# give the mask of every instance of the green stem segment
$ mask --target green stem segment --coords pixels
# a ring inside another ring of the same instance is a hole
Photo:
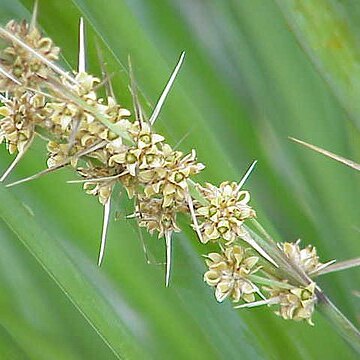
[[[330,300],[320,289],[316,289],[316,295],[318,299],[318,308],[321,313],[327,318],[329,322],[333,324],[335,329],[352,348],[360,355],[360,332],[342,313]]]
[[[255,275],[251,274],[252,275],[248,275],[248,279],[255,283],[264,285],[277,287],[290,290],[294,288],[295,287],[287,283],[270,279]]]

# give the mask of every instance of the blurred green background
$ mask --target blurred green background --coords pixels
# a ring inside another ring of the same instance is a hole
[[[186,61],[156,125],[156,130],[165,135],[169,143],[186,152],[196,148],[199,160],[208,166],[196,180],[218,183],[224,180],[238,180],[254,158],[260,162],[247,184],[260,221],[278,241],[293,241],[301,237],[303,244],[315,244],[322,260],[343,260],[360,255],[359,194],[359,176],[355,171],[289,141],[288,136],[296,137],[358,162],[360,158],[358,95],[359,88],[360,6],[359,1],[271,0],[156,0],[39,0],[39,25],[63,49],[63,68],[76,67],[78,22],[81,14],[86,20],[89,71],[99,75],[99,66],[95,49],[96,38],[103,50],[119,102],[128,108],[132,107],[128,89],[127,58],[130,53],[146,112],[150,112],[182,50],[186,51]],[[143,234],[154,263],[147,265],[135,223],[123,219],[131,210],[131,203],[120,195],[110,226],[104,264],[99,270],[96,266],[102,218],[102,208],[97,199],[85,194],[79,185],[65,184],[76,176],[67,169],[8,190],[0,188],[0,359],[281,359],[353,359],[357,357],[324,318],[316,313],[313,326],[281,320],[266,308],[233,310],[230,302],[216,303],[213,292],[202,280],[205,269],[201,255],[210,249],[198,243],[187,222],[183,221],[183,233],[174,236],[173,265],[170,288],[164,288],[164,262],[164,241]],[[359,269],[321,277],[319,284],[346,316],[358,327],[360,322]],[[42,141],[38,141],[12,175],[13,181],[45,168],[46,152]],[[3,25],[10,19],[30,19],[33,0],[0,0],[0,20]],[[2,145],[0,160],[1,169],[5,169],[11,159]]]

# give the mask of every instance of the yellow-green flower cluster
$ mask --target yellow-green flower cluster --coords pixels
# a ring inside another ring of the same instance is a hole
[[[186,204],[182,203],[167,207],[163,207],[163,199],[154,197],[149,198],[145,196],[139,196],[139,208],[138,210],[139,226],[147,228],[147,229],[151,235],[156,231],[159,235],[157,236],[162,237],[167,232],[171,233],[181,231],[176,222],[176,218],[178,213],[187,213],[187,208]]]
[[[316,285],[313,281],[312,283],[305,287],[295,287],[292,289],[283,289],[277,288],[269,289],[270,297],[272,300],[272,304],[277,304],[278,310],[275,311],[275,315],[276,314],[287,320],[292,320],[299,321],[306,320],[310,325],[314,325],[311,319],[314,311],[317,300],[315,293],[315,289]]]
[[[215,287],[215,296],[218,302],[222,302],[226,297],[230,297],[235,302],[242,300],[246,302],[251,302],[255,301],[255,294],[258,290],[257,286],[247,277],[260,269],[255,266],[260,258],[256,256],[248,255],[248,250],[240,246],[234,245],[223,250],[222,253],[212,253],[208,254],[205,261],[209,269],[204,275],[204,279],[208,285]]]
[[[207,201],[208,205],[204,206],[197,205],[196,214],[200,222],[200,229],[202,236],[202,242],[205,243],[222,239],[226,240],[228,244],[233,242],[243,234],[243,224],[245,220],[256,216],[255,212],[248,204],[250,200],[250,194],[246,191],[240,190],[237,183],[233,182],[222,182],[219,187],[207,183],[205,187],[199,187],[200,192]]]
[[[90,149],[100,143],[104,144],[93,151],[86,152],[88,158],[96,159],[107,168],[114,148],[119,148],[122,143],[121,138],[112,132],[91,113],[76,103],[69,101],[51,102],[46,105],[49,112],[49,119],[52,125],[52,133],[57,136],[58,141],[52,141],[48,143],[49,158],[48,163],[49,167],[57,166],[65,162],[70,160],[71,165],[76,168],[79,158],[78,154]],[[86,73],[82,72],[75,77],[76,84],[72,84],[67,80],[63,78],[63,82],[69,92],[78,97],[88,105],[103,116],[113,125],[123,127],[129,122],[122,118],[129,116],[131,112],[117,104],[113,98],[109,97],[105,105],[103,98],[98,98],[94,89],[100,80]],[[94,173],[92,177],[97,176],[97,170]]]
[[[38,59],[30,52],[15,42],[12,43],[0,51],[0,65],[1,69],[0,80],[0,91],[7,94],[3,101],[4,105],[0,109],[0,113],[3,117],[0,123],[0,142],[5,141],[8,149],[11,154],[18,152],[23,152],[25,148],[31,141],[34,135],[36,127],[46,127],[47,112],[46,107],[46,99],[44,95],[29,90],[29,88],[39,90],[43,82],[51,71],[48,66]],[[6,25],[6,29],[12,33],[15,37],[20,39],[27,45],[39,52],[42,56],[50,61],[58,60],[59,48],[55,46],[50,38],[44,37],[41,34],[36,28],[31,28],[25,21],[18,23],[12,20]]]
[[[270,288],[265,288],[265,290],[269,292],[269,296],[271,300],[271,304],[277,304],[279,309],[275,313],[285,319],[292,319],[296,321],[305,320],[310,324],[313,325],[311,318],[313,314],[317,300],[315,293],[316,286],[315,282],[312,282],[306,286],[294,286],[290,289],[286,289],[274,286]],[[310,245],[302,249],[299,247],[299,241],[293,243],[287,242],[278,244],[280,248],[289,260],[290,264],[295,266],[309,276],[325,266],[326,264],[321,263],[317,255],[316,248]]]
[[[2,50],[1,55],[0,66],[21,83],[22,92],[25,87],[34,88],[38,88],[40,83],[47,78],[50,71],[49,67],[42,61],[38,58],[34,57],[32,53],[13,41],[11,45]],[[60,49],[54,45],[52,40],[48,37],[44,37],[36,27],[32,27],[25,21],[18,23],[13,20],[6,25],[6,29],[15,36],[23,41],[27,45],[50,61],[58,60]],[[0,91],[13,91],[19,88],[19,85],[5,76],[0,76]]]
[[[2,85],[9,93],[9,100],[0,111],[2,115],[0,139],[7,141],[10,152],[21,151],[36,132],[36,127],[44,127],[49,135],[47,149],[49,154],[47,164],[49,168],[54,169],[70,164],[84,179],[84,188],[87,193],[98,196],[101,203],[106,204],[110,197],[115,182],[121,182],[126,189],[130,197],[136,197],[139,204],[137,212],[141,225],[162,235],[167,231],[179,231],[176,222],[176,212],[187,212],[188,178],[202,170],[204,166],[196,162],[195,150],[184,156],[182,152],[173,150],[165,141],[164,137],[154,132],[146,121],[131,122],[126,119],[131,113],[121,106],[111,96],[105,100],[96,94],[101,80],[83,71],[79,72],[73,77],[65,73],[59,74],[49,68],[47,63],[41,60],[41,56],[49,61],[58,60],[59,48],[55,47],[50,39],[42,37],[39,31],[24,22],[18,24],[12,20],[7,26],[7,30],[23,43],[7,39],[11,44],[2,51],[2,60],[1,64],[8,74],[2,77]],[[33,94],[31,88],[38,89],[51,96]],[[20,79],[21,88],[12,78]],[[22,44],[30,47],[33,52],[27,50]],[[19,95],[20,88],[23,93]]]
[[[10,154],[17,152],[23,152],[25,147],[32,138],[33,137],[36,126],[44,124],[47,114],[45,107],[45,96],[37,94],[32,94],[28,92],[24,92],[20,96],[9,99],[0,109],[0,113],[3,117],[0,122],[0,142],[5,141]]]
[[[220,252],[210,252],[205,259],[208,269],[204,275],[204,281],[215,290],[215,297],[219,303],[229,297],[234,303],[244,302],[239,307],[252,307],[256,303],[276,306],[276,315],[297,321],[304,320],[310,324],[317,300],[317,287],[310,277],[328,265],[320,262],[314,247],[310,246],[301,249],[298,242],[273,245],[272,241],[263,248],[252,237],[251,230],[245,229],[244,222],[257,216],[255,210],[249,205],[250,193],[241,189],[252,166],[240,184],[227,181],[217,186],[207,183],[204,187],[197,184],[190,189],[191,178],[203,169],[204,165],[197,162],[195,149],[186,155],[167,144],[164,137],[154,131],[151,125],[138,114],[134,122],[129,120],[130,112],[116,102],[114,96],[98,97],[97,90],[102,84],[100,79],[82,70],[72,76],[50,65],[59,58],[59,50],[48,37],[43,37],[39,31],[25,22],[18,23],[12,21],[5,27],[11,36],[5,37],[8,44],[0,53],[0,92],[6,92],[6,97],[1,95],[3,105],[0,109],[0,144],[4,140],[10,153],[24,153],[34,137],[42,131],[46,131],[48,156],[47,163],[50,170],[69,165],[81,176],[84,189],[88,194],[95,195],[105,207],[104,220],[110,212],[110,198],[115,184],[120,183],[134,201],[135,213],[140,227],[145,227],[151,235],[155,232],[161,237],[165,235],[169,265],[171,234],[180,231],[176,221],[179,213],[191,215],[193,225],[202,243],[216,242],[220,247]],[[280,268],[267,252],[272,247],[277,260],[282,261]],[[167,266],[166,284],[168,283],[170,266]],[[198,192],[194,200],[190,190]]]
[[[298,242],[292,243],[287,242],[279,244],[280,249],[284,252],[291,262],[295,264],[303,270],[306,274],[310,275],[318,270],[325,265],[319,261],[319,257],[317,256],[317,252],[315,246],[309,245],[301,250]]]
[[[259,265],[261,257],[253,255],[254,250],[235,244],[231,244],[225,248],[221,247],[221,252],[213,252],[207,255],[205,260],[208,270],[204,275],[204,281],[210,286],[215,288],[215,297],[221,303],[227,296],[236,303],[243,300],[243,304],[235,306],[237,308],[267,305],[275,307],[275,314],[287,320],[305,321],[313,326],[312,317],[317,302],[316,289],[316,283],[311,280],[305,285],[301,285],[278,274],[275,269],[268,273],[266,266]],[[314,247],[308,246],[302,249],[299,246],[299,242],[278,244],[283,253],[289,260],[289,264],[296,267],[311,279],[310,276],[328,265],[320,263]],[[261,299],[256,301],[257,294]]]
[[[117,164],[121,165],[126,173],[121,180],[130,197],[137,196],[140,204],[138,215],[140,220],[140,225],[148,228],[151,232],[155,230],[159,231],[159,236],[163,235],[165,230],[170,231],[179,231],[176,222],[176,213],[181,212],[188,212],[187,195],[189,191],[187,180],[198,173],[205,167],[201,164],[196,162],[196,155],[194,151],[184,157],[182,152],[173,150],[168,144],[164,143],[164,137],[153,132],[148,123],[134,122],[128,130],[134,144],[130,146],[123,144],[110,159],[109,165]]]

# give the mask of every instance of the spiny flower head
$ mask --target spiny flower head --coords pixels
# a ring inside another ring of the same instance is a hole
[[[315,305],[317,301],[315,293],[316,284],[313,282],[305,287],[295,287],[292,289],[283,289],[277,288],[267,289],[270,293],[271,300],[270,304],[277,304],[279,308],[275,313],[283,318],[287,320],[289,319],[293,320],[298,321],[306,320],[310,325],[314,325],[311,318],[315,309]]]
[[[145,227],[151,234],[157,232],[160,237],[165,236],[167,260],[166,286],[169,280],[171,251],[171,234],[180,230],[176,222],[178,213],[191,214],[193,226],[202,242],[226,240],[220,253],[213,252],[206,256],[208,270],[204,275],[204,281],[215,289],[215,297],[220,302],[229,297],[235,302],[244,301],[239,307],[250,307],[264,304],[277,306],[276,314],[286,319],[305,320],[310,323],[317,299],[315,294],[316,284],[312,282],[306,286],[292,285],[290,279],[298,279],[291,271],[300,276],[301,271],[310,276],[328,265],[320,263],[314,247],[300,248],[298,243],[284,243],[278,246],[285,255],[281,254],[272,241],[263,249],[252,237],[252,233],[244,230],[244,221],[257,215],[249,205],[250,193],[241,189],[256,163],[252,164],[240,183],[224,182],[218,187],[213,185],[197,186],[198,198],[203,196],[203,202],[192,200],[189,190],[189,179],[203,169],[204,165],[197,162],[195,150],[186,155],[170,147],[163,136],[155,132],[152,127],[183,59],[183,53],[148,122],[144,121],[137,98],[135,83],[130,71],[136,121],[132,122],[126,119],[130,112],[118,104],[113,97],[99,98],[96,90],[102,84],[99,78],[85,72],[85,58],[79,57],[79,72],[73,77],[51,62],[58,60],[59,50],[49,38],[43,37],[39,31],[25,22],[19,23],[12,21],[1,32],[7,42],[0,55],[1,76],[0,81],[0,91],[6,91],[8,96],[0,110],[0,142],[5,141],[11,153],[18,151],[24,153],[39,128],[44,128],[51,140],[46,144],[49,152],[48,165],[51,171],[58,167],[70,164],[83,179],[79,180],[87,193],[97,196],[104,208],[104,219],[99,260],[101,265],[111,207],[110,197],[115,184],[120,181],[130,196],[135,198],[135,215],[140,226]],[[254,275],[259,269],[259,257],[251,255],[250,251],[234,243],[240,237],[269,262],[277,266],[276,260],[283,266],[278,273],[273,269],[262,268],[261,276]],[[267,284],[268,299],[261,294],[257,285]],[[22,156],[15,158],[14,162],[0,179],[1,182]],[[255,293],[261,296],[262,300],[255,302]],[[273,262],[269,249],[277,256]]]
[[[246,251],[243,247],[236,245],[225,248],[221,253],[211,253],[207,255],[206,263],[209,268],[209,270],[205,273],[204,278],[208,285],[215,287],[215,294],[217,301],[222,302],[226,297],[230,297],[235,302],[242,300],[246,302],[253,302],[255,299],[255,294],[259,289],[248,279],[248,275],[255,273],[260,268],[255,266],[259,259],[257,256],[247,256],[248,249]]]
[[[6,47],[2,52],[0,62],[7,72],[20,81],[22,85],[34,88],[48,76],[50,70],[47,65],[17,43],[13,42],[10,46]],[[31,28],[29,24],[25,21],[18,23],[12,19],[5,27],[8,31],[50,61],[58,60],[60,49],[54,45],[52,40],[47,37],[43,37],[40,31],[36,27]],[[18,86],[11,80],[5,77],[0,77],[0,90],[16,89]]]
[[[250,200],[250,196],[249,192],[240,190],[237,183],[233,182],[224,182],[218,187],[208,183],[203,187],[199,186],[199,190],[207,201],[208,205],[204,206],[198,205],[196,213],[201,223],[200,228],[202,234],[203,242],[206,243],[211,240],[225,239],[228,243],[232,242],[243,233],[242,225],[245,220],[256,216],[255,211],[247,204]]]

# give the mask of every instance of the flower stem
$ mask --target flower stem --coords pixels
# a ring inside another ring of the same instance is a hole
[[[320,289],[316,289],[316,295],[318,299],[318,308],[321,313],[327,318],[330,323],[334,325],[335,329],[343,338],[353,349],[356,353],[360,354],[360,332],[330,300]]]
[[[274,280],[251,274],[252,275],[248,275],[248,279],[252,281],[253,282],[264,285],[273,286],[278,287],[284,289],[289,289],[289,290],[294,288],[295,287],[284,282]]]

